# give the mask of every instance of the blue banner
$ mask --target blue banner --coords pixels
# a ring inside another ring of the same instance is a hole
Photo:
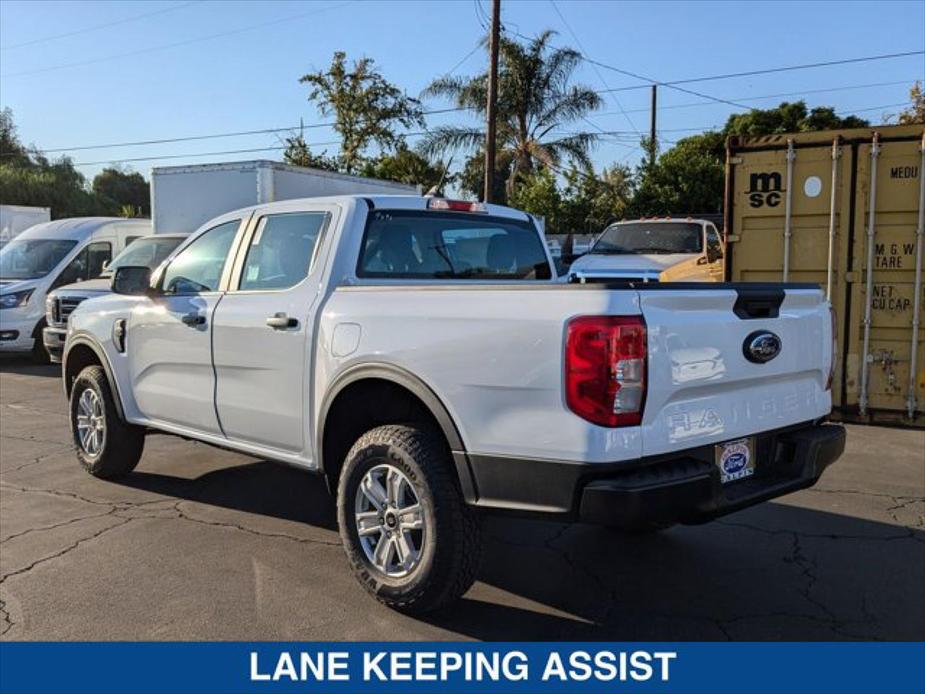
[[[569,643],[4,643],[0,644],[0,690],[3,694],[75,692],[93,694],[182,692],[211,693],[279,692],[417,694],[560,693],[647,692],[701,694],[837,693],[842,694],[922,694],[925,690],[925,644],[841,643]]]

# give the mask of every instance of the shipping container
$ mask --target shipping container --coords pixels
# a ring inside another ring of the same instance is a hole
[[[190,233],[215,216],[237,209],[270,202],[300,198],[352,194],[392,194],[421,195],[421,187],[366,177],[356,176],[262,160],[236,162],[162,167],[153,167],[151,177],[151,201],[154,233]]]
[[[727,278],[733,281],[800,281],[820,283],[830,297],[838,324],[837,358],[833,386],[833,402],[837,416],[845,420],[925,427],[925,322],[923,318],[923,244],[925,240],[925,135],[922,124],[754,137],[731,137],[727,144],[725,231],[728,250]]]

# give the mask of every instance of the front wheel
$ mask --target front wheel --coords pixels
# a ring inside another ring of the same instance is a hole
[[[480,527],[475,512],[464,503],[445,443],[436,432],[410,425],[386,425],[370,430],[357,441],[347,455],[338,486],[338,516],[340,535],[353,571],[365,588],[377,599],[392,608],[407,612],[422,613],[440,608],[459,598],[474,582],[480,565],[481,549]]]
[[[144,428],[128,424],[121,419],[116,409],[112,392],[104,371],[100,366],[88,366],[81,371],[74,381],[70,396],[70,425],[78,460],[86,471],[99,478],[115,478],[131,472],[137,464],[143,452],[145,433]]]

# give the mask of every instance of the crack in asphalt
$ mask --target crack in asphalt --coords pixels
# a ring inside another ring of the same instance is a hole
[[[6,469],[0,470],[0,475],[4,475],[14,473],[52,457],[53,457],[63,454],[64,452],[73,448],[72,444],[61,444],[59,449],[50,453],[36,457],[29,461],[11,469]]]
[[[342,547],[341,542],[299,537],[285,533],[261,531],[235,523],[220,521],[207,520],[190,516],[181,509],[180,505],[186,503],[197,503],[186,500],[176,501],[172,508],[177,512],[179,519],[210,526],[232,529],[261,537],[266,537],[274,539],[284,539],[303,544],[312,544],[333,547]]]
[[[108,512],[99,513],[83,516],[49,525],[29,528],[9,536],[0,540],[0,545],[34,532],[40,532],[52,530],[76,523],[85,520],[103,517],[111,514],[114,511],[106,511]]]
[[[13,621],[10,614],[6,609],[6,601],[1,599],[0,600],[0,616],[2,616],[2,622],[5,626],[0,632],[0,636],[3,636],[12,629],[15,623]]]

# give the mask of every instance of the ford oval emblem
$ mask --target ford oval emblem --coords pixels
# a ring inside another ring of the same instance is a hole
[[[723,462],[723,469],[726,474],[734,474],[745,468],[748,462],[748,456],[742,452],[734,452],[727,457]]]
[[[754,363],[765,363],[775,358],[780,352],[782,348],[782,343],[780,338],[775,334],[769,331],[764,330],[751,333],[746,338],[743,345],[743,353],[746,359]]]

